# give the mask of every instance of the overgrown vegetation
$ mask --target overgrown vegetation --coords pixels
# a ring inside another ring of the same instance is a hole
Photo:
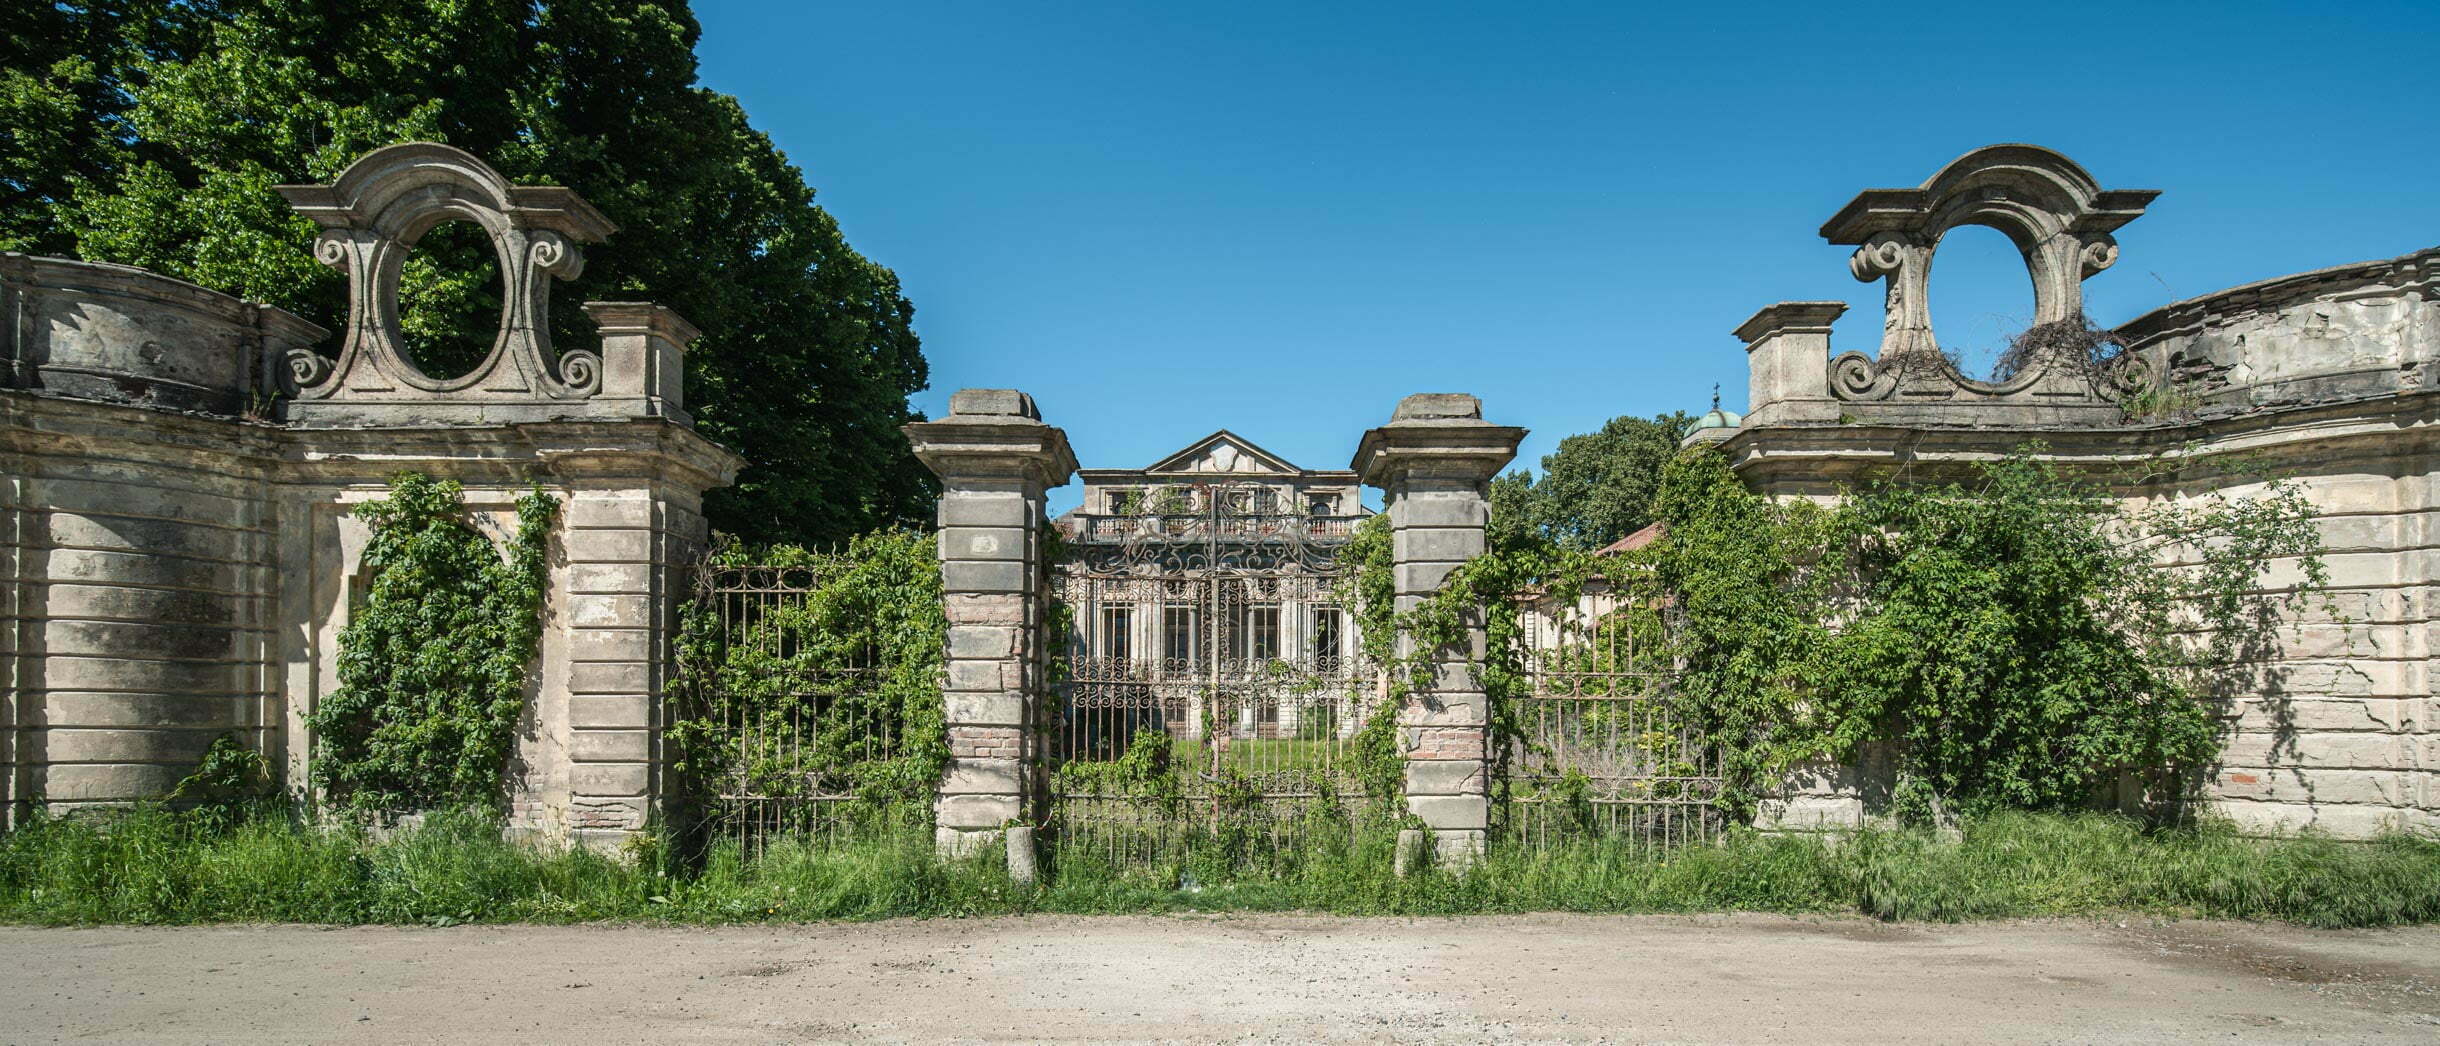
[[[736,99],[697,83],[698,21],[680,0],[394,0],[372,3],[115,0],[109,3],[17,3],[0,13],[0,249],[138,265],[294,311],[335,331],[345,317],[342,276],[313,260],[314,225],[291,211],[273,185],[327,182],[370,149],[405,141],[438,141],[469,150],[517,183],[570,186],[620,228],[608,242],[587,247],[583,280],[559,286],[550,329],[563,348],[590,348],[595,335],[576,301],[644,298],[666,303],[705,331],[686,353],[685,397],[702,433],[747,457],[737,483],[705,496],[713,526],[755,542],[834,542],[871,529],[926,519],[938,486],[898,432],[928,371],[897,276],[853,250],[796,165],[751,124]],[[442,376],[465,372],[490,349],[500,317],[494,247],[480,230],[449,222],[425,238],[403,262],[401,319],[420,364]]]
[[[2184,776],[2213,760],[2221,743],[2218,699],[2260,681],[2273,628],[2326,581],[2312,507],[2295,485],[2272,479],[2259,495],[2236,500],[2212,493],[2129,511],[2092,481],[2063,473],[2032,447],[1978,468],[1974,480],[1944,485],[1876,481],[1857,490],[1837,509],[1770,504],[1742,489],[1716,454],[1692,454],[1673,464],[1663,497],[1672,532],[1652,550],[1648,605],[1658,607],[1682,699],[1735,754],[1731,801],[1747,801],[1770,777],[1808,759],[1854,759],[1865,744],[1886,744],[1897,771],[1896,813],[1931,820],[2001,808],[2063,810],[2088,804],[2126,778],[2157,802],[2179,798]],[[2295,563],[2300,585],[2268,589],[2266,576],[2280,561]]]
[[[2007,347],[1994,362],[1991,381],[2001,382],[2011,379],[2039,360],[2053,360],[2087,374],[2097,373],[2119,358],[2123,352],[2114,332],[2099,327],[2085,314],[2080,312],[2065,319],[2034,325],[2012,337]]]
[[[753,860],[719,846],[697,874],[683,875],[582,850],[539,849],[503,841],[492,823],[450,815],[382,837],[266,816],[229,826],[153,807],[111,822],[39,819],[0,838],[0,920],[42,923],[185,923],[227,921],[450,924],[463,922],[610,920],[709,923],[1043,912],[1096,913],[1307,910],[1349,914],[1452,914],[1526,911],[1859,913],[1884,919],[1942,920],[2118,914],[2287,920],[2317,926],[2376,926],[2440,919],[2440,841],[2402,836],[2355,844],[2317,838],[2249,839],[2220,824],[2151,831],[2118,816],[1997,814],[1966,820],[1961,843],[1922,830],[1866,831],[1840,843],[1739,833],[1721,844],[1658,854],[1596,843],[1542,854],[1499,848],[1467,875],[1392,875],[1389,831],[1343,832],[1286,860],[1239,866],[1119,867],[1082,859],[1055,860],[1044,886],[1012,884],[999,860],[943,861],[922,832],[823,846],[785,840]]]
[[[1556,451],[1542,458],[1540,478],[1522,468],[1498,477],[1491,486],[1494,540],[1512,547],[1536,538],[1570,552],[1593,552],[1653,523],[1660,473],[1696,420],[1681,411],[1648,417],[1624,416],[1611,419],[1597,431],[1563,438]]]
[[[1563,607],[1598,573],[1622,594],[1612,620],[1577,627],[1632,630],[1637,668],[1669,681],[1660,696],[1717,748],[1726,780],[1719,797],[1732,821],[1744,821],[1787,773],[1809,762],[1851,760],[1877,745],[1895,761],[1898,815],[1937,823],[1997,809],[2067,810],[2086,805],[2129,780],[2153,803],[2177,799],[2187,776],[2218,754],[2220,699],[2258,687],[2273,668],[2272,631],[2327,580],[2312,509],[2299,487],[2273,478],[2250,498],[2205,494],[2130,511],[2092,479],[2064,473],[2032,446],[1978,468],[1973,480],[1941,485],[1878,480],[1851,491],[1839,506],[1772,502],[1746,490],[1715,451],[1680,454],[1663,469],[1654,506],[1667,534],[1648,548],[1601,560],[1512,528],[1409,612],[1360,616],[1369,652],[1390,668],[1400,695],[1428,676],[1432,650],[1459,647],[1477,620],[1488,638],[1476,674],[1493,699],[1494,759],[1516,733],[1503,716],[1527,686],[1512,602],[1530,590]],[[1359,592],[1387,591],[1386,554],[1359,560]],[[2299,584],[2267,588],[2272,567],[2292,562]],[[1415,639],[1404,657],[1390,656],[1398,631]]]
[[[547,541],[558,512],[558,499],[536,488],[517,499],[516,528],[504,552],[468,520],[459,483],[410,472],[394,477],[388,497],[366,504],[360,512],[371,533],[362,561],[369,583],[340,638],[338,688],[306,717],[314,732],[313,781],[337,805],[363,811],[398,812],[473,806],[498,812],[540,632],[539,612],[547,578]]]
[[[761,577],[736,592],[706,591],[681,610],[677,687],[683,701],[665,733],[672,769],[694,796],[747,795],[776,799],[841,796],[855,803],[821,808],[819,815],[864,824],[928,823],[932,792],[949,760],[941,681],[946,626],[935,537],[910,531],[882,531],[858,537],[836,552],[816,552],[797,547],[722,550],[703,567],[717,579]]]

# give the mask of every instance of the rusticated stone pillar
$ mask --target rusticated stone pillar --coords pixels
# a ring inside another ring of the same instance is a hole
[[[1366,483],[1384,489],[1393,535],[1397,610],[1407,612],[1435,592],[1458,567],[1485,550],[1489,482],[1511,459],[1527,430],[1484,422],[1478,398],[1464,394],[1418,394],[1401,400],[1390,423],[1364,434],[1352,466]],[[1400,735],[1406,758],[1405,789],[1408,809],[1433,831],[1439,858],[1444,866],[1463,867],[1483,853],[1488,827],[1488,700],[1469,662],[1482,656],[1485,622],[1474,616],[1463,639],[1433,651],[1434,677],[1418,680],[1400,715]],[[1400,637],[1400,654],[1410,653],[1413,637]]]
[[[1066,483],[1077,466],[1063,430],[1043,423],[1030,397],[1015,390],[966,389],[953,394],[949,417],[904,427],[917,455],[945,483],[937,516],[947,625],[945,700],[951,762],[938,790],[935,809],[936,839],[942,852],[957,857],[993,844],[1010,822],[1028,820],[1038,806],[1040,741],[1035,731],[1045,677],[1043,633],[1048,589],[1042,546],[1045,490]]]

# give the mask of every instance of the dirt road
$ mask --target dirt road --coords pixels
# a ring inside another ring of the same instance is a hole
[[[1033,918],[713,929],[590,927],[71,929],[0,928],[0,1042],[809,1042],[838,1040],[1864,1042],[2440,1042],[2440,928],[2336,933],[2221,923],[2076,922],[1896,927],[1846,919],[1537,916],[1436,920],[1251,917]]]

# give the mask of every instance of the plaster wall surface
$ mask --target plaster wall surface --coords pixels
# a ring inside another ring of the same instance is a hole
[[[364,590],[365,507],[404,470],[461,482],[472,523],[498,542],[509,536],[517,497],[537,487],[558,498],[539,654],[507,781],[513,829],[602,844],[644,827],[664,795],[658,744],[682,571],[707,539],[701,493],[730,481],[740,460],[692,431],[677,385],[690,326],[663,307],[642,303],[586,303],[603,334],[600,348],[557,352],[538,333],[543,279],[578,269],[573,241],[601,238],[609,226],[562,189],[511,187],[474,158],[443,146],[413,144],[375,151],[330,187],[288,187],[347,250],[318,250],[356,284],[349,336],[335,360],[316,349],[329,332],[283,311],[126,266],[0,254],[0,584],[0,816],[21,817],[38,802],[61,810],[163,797],[224,734],[264,755],[293,794],[309,791],[310,713],[338,684],[338,640]],[[490,357],[467,379],[430,379],[398,351],[379,258],[408,249],[434,199],[455,210],[488,208],[534,260]]]
[[[2115,330],[2126,356],[2103,371],[2062,367],[2011,388],[1968,380],[1945,368],[1892,365],[1893,334],[1875,360],[1853,352],[1832,360],[1829,334],[1838,303],[1785,303],[1766,308],[1738,331],[1748,345],[1754,399],[1743,427],[1715,439],[1750,486],[1772,496],[1826,499],[1872,477],[1932,482],[1968,475],[1974,465],[2038,440],[2052,459],[2108,477],[2131,507],[2218,493],[2237,498],[2261,491],[2266,472],[2298,483],[2316,507],[2329,586],[2288,620],[2222,707],[2228,745],[2200,789],[2203,805],[2257,831],[2311,828],[2358,838],[2391,829],[2440,829],[2440,691],[2435,691],[2435,582],[2440,556],[2440,255],[2440,248],[2270,280],[2162,307]],[[1764,817],[1789,827],[1833,827],[1860,821],[1872,808],[1879,752],[1858,766],[1826,767],[1794,779]],[[2303,580],[2296,562],[2280,562],[2264,582],[2266,591],[2291,588]],[[2173,458],[2175,468],[2134,470],[2127,466]]]

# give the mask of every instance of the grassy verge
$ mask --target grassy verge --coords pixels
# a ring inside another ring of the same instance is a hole
[[[2361,844],[2315,838],[2245,839],[2220,826],[2149,832],[2116,817],[2007,815],[1970,824],[1961,843],[1905,832],[1865,832],[1842,845],[1749,835],[1657,856],[1596,844],[1539,853],[1498,851],[1471,875],[1392,877],[1386,833],[1340,833],[1299,847],[1249,846],[1233,859],[1224,844],[1154,867],[1054,855],[1045,886],[1013,885],[995,861],[940,861],[923,838],[888,839],[822,848],[779,844],[752,861],[724,849],[684,876],[579,851],[517,846],[477,822],[444,820],[381,839],[266,817],[232,823],[146,809],[107,824],[46,819],[0,837],[0,920],[38,923],[276,921],[339,923],[620,920],[698,923],[1042,912],[1109,913],[1306,910],[1350,914],[1449,914],[1534,911],[1859,913],[1895,920],[1945,920],[2122,913],[2284,920],[2319,926],[2371,926],[2440,920],[2440,841],[2400,836]]]

